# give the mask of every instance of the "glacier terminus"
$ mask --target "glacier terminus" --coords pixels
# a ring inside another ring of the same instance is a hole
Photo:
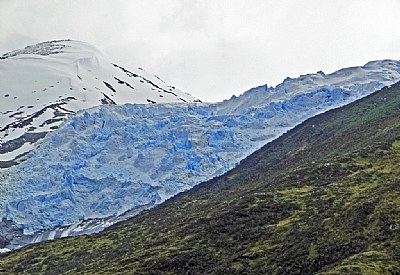
[[[342,69],[331,74],[318,73],[303,75],[297,78],[288,78],[275,87],[262,86],[254,88],[237,97],[217,103],[202,103],[183,93],[167,102],[161,101],[156,104],[137,104],[147,100],[146,92],[139,103],[122,98],[118,104],[100,104],[104,96],[101,92],[92,104],[76,107],[65,104],[66,114],[57,123],[57,128],[50,132],[32,149],[26,151],[21,161],[9,167],[0,169],[0,214],[4,223],[13,224],[14,230],[28,236],[63,228],[64,234],[60,231],[56,236],[63,237],[73,234],[71,227],[88,220],[98,220],[104,222],[103,228],[117,221],[117,217],[135,209],[145,208],[161,203],[167,199],[202,182],[222,174],[233,168],[244,158],[262,146],[278,137],[305,120],[320,113],[352,102],[400,80],[400,62],[393,60],[371,61],[364,66]],[[107,82],[114,87],[116,80],[107,74],[107,79],[97,83],[94,77],[92,86],[110,90],[110,99],[113,93],[103,82]],[[19,244],[11,237],[0,242],[4,248],[14,248]],[[126,76],[115,77],[128,84],[130,71],[110,65]],[[82,77],[89,77],[90,63]],[[38,128],[42,124],[37,123],[29,126]],[[55,234],[48,234],[46,238],[55,238]],[[74,82],[81,83],[75,75]],[[168,86],[162,86],[168,92]],[[72,96],[78,98],[78,93]]]

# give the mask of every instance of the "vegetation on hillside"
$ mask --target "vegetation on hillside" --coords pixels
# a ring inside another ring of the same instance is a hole
[[[0,256],[0,270],[8,274],[127,274],[400,274],[400,83],[347,106],[324,113],[307,121],[245,159],[240,165],[223,176],[202,184],[169,200],[163,204],[136,217],[111,227],[100,234],[62,239],[34,245]]]

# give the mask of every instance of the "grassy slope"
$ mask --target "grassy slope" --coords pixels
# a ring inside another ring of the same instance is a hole
[[[8,274],[17,273],[78,274],[83,273],[110,274],[117,273],[150,274],[353,274],[400,274],[400,83],[348,106],[325,113],[309,120],[244,160],[238,167],[221,177],[202,184],[133,219],[118,224],[97,235],[69,238],[33,245],[11,253],[0,256],[0,269]]]

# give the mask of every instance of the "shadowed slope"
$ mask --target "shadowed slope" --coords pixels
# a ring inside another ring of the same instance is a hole
[[[137,217],[113,226],[97,235],[61,239],[27,247],[0,257],[0,270],[9,273],[23,273],[72,274],[102,272],[107,273],[166,274],[398,274],[400,270],[400,84],[396,84],[348,106],[330,111],[307,121],[245,159],[239,166],[223,176],[197,186],[187,192],[178,195],[159,206]]]

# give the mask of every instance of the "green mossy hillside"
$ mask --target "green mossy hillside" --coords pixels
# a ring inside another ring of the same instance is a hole
[[[169,200],[163,204],[136,217],[111,227],[99,234],[55,240],[34,245],[0,256],[0,270],[7,274],[400,274],[400,83],[347,106],[324,113],[305,122],[275,141],[255,152],[234,169],[223,176],[202,184]]]

